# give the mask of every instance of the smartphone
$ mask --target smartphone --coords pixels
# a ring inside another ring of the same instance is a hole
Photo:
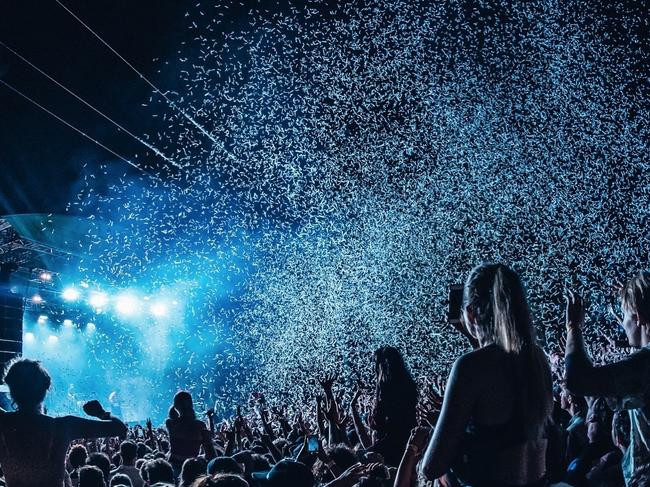
[[[309,435],[308,440],[308,452],[313,453],[313,452],[317,452],[319,448],[319,439],[317,435]]]
[[[463,297],[463,292],[464,286],[461,284],[452,284],[449,289],[449,296],[448,301],[449,305],[448,314],[448,321],[453,324],[459,324],[461,321],[461,312]]]

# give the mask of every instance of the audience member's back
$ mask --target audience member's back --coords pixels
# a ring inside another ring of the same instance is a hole
[[[464,355],[457,360],[449,377],[441,413],[423,461],[424,473],[432,481],[451,469],[467,485],[537,485],[545,480],[547,440],[543,437],[553,406],[551,373],[546,357],[536,342],[532,321],[523,286],[517,275],[503,264],[479,265],[470,274],[465,285],[463,303],[463,320],[472,336],[478,341],[480,348]]]
[[[174,404],[170,411],[170,417],[166,420],[166,425],[170,439],[170,448],[168,459],[174,469],[175,473],[179,475],[183,463],[186,459],[198,456],[202,446],[208,459],[215,458],[215,452],[209,432],[204,423],[196,418],[191,395],[185,391],[179,391],[174,398]]]
[[[0,460],[8,487],[60,487],[64,485],[66,452],[71,441],[78,438],[92,438],[104,436],[117,436],[126,432],[125,424],[115,418],[105,421],[90,420],[73,416],[55,418],[42,414],[42,404],[51,383],[50,375],[38,362],[27,359],[16,359],[8,364],[4,374],[4,381],[9,387],[11,396],[17,407],[17,412],[0,414]],[[106,414],[96,401],[92,410],[97,416]]]
[[[144,487],[144,481],[141,476],[139,470],[135,466],[135,462],[137,458],[137,445],[131,441],[123,441],[120,446],[120,456],[121,464],[115,469],[111,471],[111,477],[120,474],[126,475],[131,481],[133,487]]]

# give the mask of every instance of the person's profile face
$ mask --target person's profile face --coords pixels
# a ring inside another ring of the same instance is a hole
[[[641,343],[641,329],[638,320],[638,315],[628,307],[622,305],[621,308],[623,315],[621,325],[624,330],[629,343],[633,347],[639,347]]]
[[[478,340],[478,335],[476,325],[473,321],[474,321],[474,314],[468,306],[464,306],[462,310],[460,318],[462,325],[472,337]]]

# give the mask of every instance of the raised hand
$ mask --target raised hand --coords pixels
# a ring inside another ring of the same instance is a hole
[[[83,411],[90,416],[96,417],[100,419],[104,419],[108,414],[103,408],[99,401],[95,400],[87,402],[83,405]]]
[[[359,481],[363,477],[367,470],[367,466],[360,463],[356,463],[343,472],[340,476],[336,479],[337,483],[353,485]]]
[[[358,401],[362,394],[362,390],[361,387],[357,387],[353,396],[351,400],[351,406],[356,406]]]
[[[388,473],[384,464],[380,463],[370,463],[365,465],[365,470],[364,475],[372,475],[376,477],[379,476],[379,478],[388,478]]]
[[[325,417],[331,422],[337,424],[342,424],[342,419],[339,413],[339,409],[335,399],[333,398],[329,401],[327,401],[326,406],[324,413]]]
[[[566,303],[566,324],[567,330],[574,329],[582,329],[584,325],[585,312],[586,306],[584,299],[577,293],[571,290],[567,290],[565,295]]]
[[[330,373],[321,379],[319,379],[319,382],[324,391],[329,396],[332,392],[332,388],[335,381],[335,377],[333,373]]]
[[[444,393],[446,385],[445,380],[439,375],[426,391],[422,399],[417,406],[417,411],[420,424],[427,424],[433,426],[437,421],[444,399]]]
[[[407,445],[407,447],[411,448],[417,453],[421,452],[426,446],[430,435],[431,429],[426,427],[419,426],[412,429]]]
[[[270,408],[272,414],[274,418],[279,419],[277,420],[284,418],[285,415],[283,410],[280,408],[276,406],[274,406]]]

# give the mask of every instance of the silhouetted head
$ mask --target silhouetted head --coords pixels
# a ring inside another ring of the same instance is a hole
[[[72,469],[76,469],[81,467],[81,466],[85,465],[88,455],[86,448],[82,444],[78,444],[71,447],[68,456],[68,461]]]
[[[197,479],[192,485],[192,487],[247,487],[250,485],[243,478],[237,475],[229,474],[219,474],[213,477],[209,476],[203,476]]]
[[[158,482],[175,484],[173,469],[170,463],[163,459],[157,459],[155,460],[151,460],[145,463],[142,469],[144,479],[151,485],[152,485]]]
[[[79,487],[105,487],[104,476],[101,470],[94,466],[90,465],[86,465],[80,469],[79,474]]]
[[[397,380],[406,377],[410,377],[410,374],[407,368],[404,360],[401,354],[397,348],[390,346],[382,346],[375,351],[375,368],[378,381],[383,382]]]
[[[50,376],[40,362],[24,358],[18,358],[9,362],[6,367],[4,373],[3,380],[9,388],[11,397],[18,410],[28,411],[41,409],[40,408],[51,385],[51,380]]]
[[[128,440],[120,443],[120,456],[122,465],[134,465],[137,457],[137,452],[138,448],[135,442]]]
[[[100,452],[94,452],[89,454],[87,461],[87,465],[91,465],[99,468],[102,472],[106,481],[110,480],[110,474],[111,466],[110,459],[107,454]]]
[[[124,474],[116,474],[111,478],[110,482],[109,487],[133,487],[132,481],[131,481],[130,477]]]
[[[174,396],[173,405],[174,409],[176,410],[181,418],[194,418],[196,417],[193,406],[193,402],[192,397],[189,392],[185,391],[180,391]]]
[[[202,458],[188,458],[183,463],[180,475],[180,486],[185,487],[191,486],[194,481],[206,472],[207,466],[207,462]]]

